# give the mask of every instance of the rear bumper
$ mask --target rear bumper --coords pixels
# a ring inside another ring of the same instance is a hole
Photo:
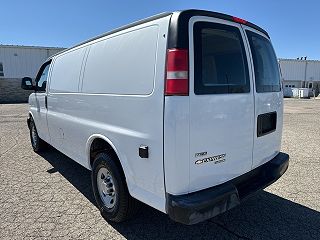
[[[167,194],[166,199],[166,210],[170,218],[177,222],[190,225],[206,220],[226,211],[236,206],[249,195],[270,185],[282,176],[288,168],[289,160],[289,155],[280,152],[278,155],[268,162],[245,174],[220,185],[203,190],[183,195],[175,195]]]

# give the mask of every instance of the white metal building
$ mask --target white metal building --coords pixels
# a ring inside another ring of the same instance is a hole
[[[316,60],[312,60],[290,59],[279,59],[280,66],[282,75],[284,88],[284,95],[288,97],[292,96],[296,88],[309,88],[309,96],[313,96],[313,90],[316,96],[319,94],[320,86],[320,61]]]
[[[46,59],[52,55],[57,53],[63,50],[64,48],[43,47],[27,46],[5,45],[0,45],[0,77],[5,78],[21,78],[27,76],[34,78],[40,66]]]
[[[43,62],[49,57],[65,49],[64,48],[46,47],[29,46],[7,45],[0,45],[0,103],[13,102],[22,102],[26,101],[28,96],[30,92],[20,89],[21,82],[21,78],[26,76],[34,78]]]

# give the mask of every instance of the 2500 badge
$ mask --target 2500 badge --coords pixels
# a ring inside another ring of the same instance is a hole
[[[225,156],[226,158],[226,154],[221,154],[219,155],[218,155],[202,159],[200,159],[196,161],[195,160],[195,164],[201,164],[205,163],[212,162],[215,164],[221,163],[225,161],[226,160]]]

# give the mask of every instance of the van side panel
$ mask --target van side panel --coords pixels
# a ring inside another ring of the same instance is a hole
[[[51,76],[49,86],[49,93],[47,97],[48,107],[47,115],[48,127],[50,138],[50,144],[61,151],[75,159],[79,159],[79,154],[77,142],[75,135],[76,131],[78,131],[78,126],[74,124],[74,117],[77,110],[77,100],[75,97],[78,90],[81,68],[86,51],[86,47],[82,47],[63,54],[58,56],[53,60]]]
[[[50,93],[67,92],[78,92],[78,85],[80,76],[80,72],[85,54],[86,49],[87,48],[83,47],[66,53],[55,58],[55,60],[52,68],[53,68],[51,76],[50,89]]]
[[[164,128],[164,154],[165,176],[166,189],[167,193],[174,195],[184,194],[189,192],[189,182],[190,174],[188,158],[189,160],[189,123],[190,119],[189,110],[189,96],[169,96],[165,98]]]
[[[56,128],[62,128],[63,136],[67,140],[66,144],[73,146],[75,151],[68,151],[61,146],[57,148],[79,163],[87,168],[91,168],[87,149],[91,149],[87,144],[92,137],[100,135],[108,139],[117,150],[125,175],[130,194],[139,200],[165,213],[165,194],[163,164],[163,125],[164,87],[167,35],[170,16],[132,27],[85,44],[89,49],[88,57],[83,66],[83,89],[78,93],[52,93],[49,101],[51,114],[56,117],[60,124]],[[149,158],[139,158],[138,150],[141,145],[149,146]],[[67,133],[66,127],[73,129],[73,133]]]
[[[117,35],[100,41],[92,45],[87,60],[84,74],[82,92],[85,93],[97,93],[120,94],[126,95],[133,94],[146,95],[151,94],[154,87],[154,78],[156,63],[156,57],[158,34],[159,29],[157,25],[153,25],[142,28]]]

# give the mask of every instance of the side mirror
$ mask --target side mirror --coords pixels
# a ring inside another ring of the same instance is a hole
[[[21,84],[21,88],[25,90],[35,90],[35,88],[32,83],[32,79],[29,77],[26,77],[22,78]]]

